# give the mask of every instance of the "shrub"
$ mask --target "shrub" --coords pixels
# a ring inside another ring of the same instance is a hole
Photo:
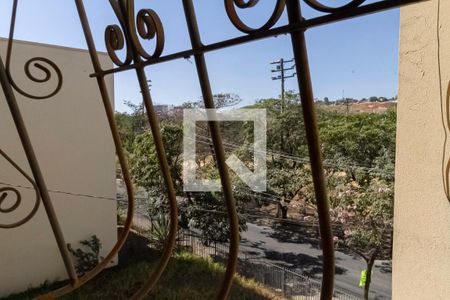
[[[102,247],[101,243],[99,239],[96,235],[92,235],[90,239],[83,240],[78,243],[82,245],[82,248],[73,249],[70,243],[67,246],[69,251],[76,259],[76,263],[75,267],[77,272],[80,276],[88,272],[94,268],[99,262],[104,257],[100,257],[100,251]]]

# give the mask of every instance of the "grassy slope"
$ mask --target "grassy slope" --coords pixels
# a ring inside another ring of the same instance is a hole
[[[194,256],[188,253],[180,253],[174,257],[153,292],[147,299],[214,299],[224,272],[224,267],[211,261]],[[104,272],[95,279],[78,290],[63,298],[67,300],[96,299],[127,299],[142,285],[157,262],[154,258],[149,257],[125,267],[118,267],[110,269]],[[275,295],[258,283],[238,276],[233,286],[230,299],[278,299]],[[55,288],[54,286],[45,286],[6,298],[8,300],[27,300]]]

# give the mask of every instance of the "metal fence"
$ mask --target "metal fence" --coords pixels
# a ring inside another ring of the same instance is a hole
[[[273,264],[258,256],[249,255],[244,252],[240,252],[237,267],[237,272],[242,276],[253,279],[258,282],[263,284],[274,291],[278,295],[288,299],[303,299],[307,300],[320,299],[321,282],[304,275],[295,270]],[[229,246],[225,243],[218,243],[204,244],[195,232],[180,231],[177,241],[177,248],[187,250],[198,256],[212,259],[217,262],[223,263],[227,260]],[[341,288],[335,288],[334,292],[333,299],[350,300],[362,299],[351,292]]]
[[[331,299],[334,282],[334,244],[328,207],[329,203],[324,175],[320,143],[308,57],[305,31],[312,28],[417,2],[423,0],[351,0],[332,6],[325,4],[320,0],[277,0],[268,20],[260,28],[253,28],[240,18],[240,10],[250,10],[258,4],[259,0],[224,0],[224,10],[231,24],[243,34],[207,45],[202,41],[193,0],[181,0],[191,46],[184,50],[170,53],[164,53],[164,27],[156,11],[146,8],[136,11],[134,0],[109,0],[118,21],[106,27],[104,33],[104,45],[112,62],[116,65],[113,69],[103,69],[97,51],[97,47],[83,0],[74,0],[87,44],[94,72],[90,76],[96,79],[124,180],[126,184],[128,208],[123,230],[111,250],[95,268],[81,277],[77,275],[74,264],[67,249],[65,239],[43,174],[16,97],[16,93],[31,99],[47,99],[57,95],[63,84],[62,72],[52,60],[41,57],[33,57],[25,63],[25,76],[36,83],[48,83],[53,73],[57,75],[57,87],[48,95],[35,95],[27,93],[14,82],[10,69],[18,0],[13,1],[5,64],[0,56],[0,83],[30,167],[32,175],[26,173],[2,152],[2,156],[30,181],[39,195],[50,223],[70,284],[41,297],[53,299],[64,296],[92,279],[108,266],[123,246],[131,228],[134,212],[134,199],[133,186],[119,131],[115,121],[111,98],[107,88],[105,78],[117,73],[132,70],[136,72],[161,171],[167,193],[171,219],[168,239],[157,267],[131,299],[143,299],[156,284],[167,265],[176,242],[178,216],[175,190],[159,126],[159,121],[152,100],[145,67],[193,56],[202,93],[204,107],[211,110],[215,107],[205,54],[211,52],[285,34],[290,36],[302,108],[317,206],[323,254],[321,293],[325,299]],[[208,121],[217,166],[221,179],[223,195],[226,204],[230,230],[230,251],[226,252],[227,264],[226,272],[217,295],[217,299],[226,299],[230,290],[234,272],[238,262],[239,230],[238,216],[221,136],[217,122]],[[1,201],[11,194],[18,199],[10,209],[0,209],[0,213],[11,213],[19,208],[22,196],[18,190],[4,186],[0,191]],[[21,226],[34,217],[35,209],[24,219],[8,224],[0,224],[2,229],[9,229]],[[302,15],[301,3],[315,11],[315,17],[307,18]],[[141,42],[152,40],[156,43],[152,54],[147,52]],[[276,26],[285,11],[287,15],[287,24]],[[36,78],[32,67],[39,69],[45,76]],[[121,50],[125,57],[120,59],[116,52]],[[286,284],[282,283],[282,290],[284,294]]]

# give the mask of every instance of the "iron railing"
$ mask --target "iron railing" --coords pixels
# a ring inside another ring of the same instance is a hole
[[[128,195],[128,210],[124,228],[113,248],[94,269],[81,277],[77,276],[73,263],[69,256],[65,241],[43,176],[15,96],[15,91],[31,99],[47,99],[57,94],[63,83],[63,78],[57,66],[47,58],[37,57],[28,61],[25,66],[25,73],[30,80],[40,83],[49,82],[53,70],[57,75],[57,86],[49,95],[35,95],[28,93],[14,82],[9,69],[12,55],[14,32],[18,4],[18,0],[13,0],[13,6],[6,62],[6,66],[0,57],[0,82],[32,172],[32,177],[21,172],[34,186],[44,206],[70,280],[70,284],[42,297],[47,298],[55,298],[71,292],[91,279],[105,268],[124,244],[130,229],[134,212],[134,196],[131,179],[114,116],[111,100],[105,82],[105,76],[128,70],[135,70],[140,87],[168,196],[170,206],[171,224],[170,233],[161,260],[143,287],[133,295],[131,299],[142,299],[154,286],[163,272],[175,246],[177,225],[177,209],[174,189],[160,133],[158,119],[154,110],[144,67],[186,57],[194,56],[205,108],[213,109],[214,105],[207,67],[204,56],[205,53],[282,34],[290,34],[293,50],[308,145],[318,213],[323,252],[323,272],[320,299],[331,299],[333,295],[334,277],[334,252],[328,200],[323,168],[305,36],[305,31],[311,28],[416,2],[422,0],[381,0],[365,5],[366,0],[348,0],[347,4],[336,7],[325,5],[318,0],[303,0],[306,5],[323,14],[307,20],[301,14],[300,0],[274,0],[274,9],[267,21],[260,28],[252,28],[239,18],[238,9],[250,9],[258,4],[259,0],[224,0],[225,10],[231,23],[245,35],[207,45],[202,43],[197,22],[193,0],[182,0],[191,43],[190,49],[170,54],[163,54],[164,46],[164,29],[161,21],[156,12],[150,9],[143,9],[135,13],[134,0],[109,0],[120,24],[109,25],[105,30],[105,44],[110,57],[117,67],[103,71],[100,64],[84,5],[82,0],[74,0],[77,8],[91,58],[94,73],[90,76],[96,78],[126,186]],[[225,299],[229,293],[238,259],[239,236],[238,231],[238,219],[229,176],[225,161],[225,154],[217,123],[209,121],[209,126],[213,143],[231,230],[227,269],[217,299]],[[2,188],[0,192],[0,206],[11,193],[17,197],[16,203],[11,209],[0,209],[0,213],[11,213],[20,204],[21,196],[17,190]],[[156,47],[153,53],[148,53],[140,42],[141,39],[146,40],[156,39]],[[288,25],[274,27],[281,15],[287,9]],[[45,73],[45,78],[35,78],[30,71],[30,67],[36,67]],[[36,207],[27,218],[2,228],[19,226],[33,217]],[[125,58],[121,60],[116,54],[116,50],[126,50]],[[7,159],[14,166],[20,171],[20,166]],[[7,158],[6,153],[1,152],[2,157]]]
[[[244,252],[239,252],[237,269],[239,274],[247,278],[253,279],[271,289],[277,294],[287,299],[298,299],[313,300],[320,299],[321,283],[316,279],[311,278],[292,269],[274,264],[258,256],[250,255]],[[180,231],[177,240],[177,248],[181,251],[187,251],[204,258],[209,258],[220,263],[226,260],[228,256],[228,247],[226,243],[218,243],[214,242],[209,245],[205,245],[195,232],[187,231]],[[357,300],[362,297],[340,287],[335,287],[333,295],[333,298],[339,300]]]

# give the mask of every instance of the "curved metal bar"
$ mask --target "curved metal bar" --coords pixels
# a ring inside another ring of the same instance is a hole
[[[57,243],[59,251],[63,260],[67,273],[71,281],[71,283],[75,285],[77,281],[77,275],[72,261],[68,252],[67,246],[55,211],[42,173],[32,144],[22,115],[16,99],[15,94],[7,76],[5,67],[0,56],[0,83],[2,88],[10,111],[26,156],[35,181],[39,189],[40,196]]]
[[[127,4],[128,18],[128,26],[131,39],[133,41],[133,45],[135,49],[140,56],[145,59],[149,59],[153,57],[159,57],[163,51],[165,40],[164,31],[162,23],[159,17],[156,12],[150,9],[143,9],[139,11],[137,15],[135,21],[134,14],[134,0],[128,0]],[[153,54],[149,54],[143,47],[140,42],[137,33],[142,39],[150,40],[156,37],[156,46]]]
[[[52,74],[51,70],[44,64],[48,64],[52,70],[56,73],[57,77],[57,85],[53,91],[45,95],[34,95],[27,92],[20,88],[14,81],[10,71],[11,58],[12,54],[13,42],[16,19],[17,14],[18,0],[14,0],[13,5],[10,28],[7,51],[6,62],[6,72],[10,83],[15,90],[22,95],[29,98],[39,100],[47,99],[52,97],[58,93],[62,87],[63,81],[63,77],[61,72],[57,65],[52,61],[46,58],[42,57],[35,57],[30,59],[25,63],[24,70],[27,78],[34,82],[39,83],[45,83],[51,80]],[[33,66],[44,73],[44,77],[42,78],[37,77],[31,73],[31,66]]]
[[[140,10],[135,19],[135,9],[134,0],[128,0],[124,2],[123,0],[110,0],[110,3],[119,21],[120,25],[108,25],[105,31],[105,42],[108,54],[113,62],[119,66],[129,65],[133,60],[133,52],[136,51],[140,57],[147,60],[155,57],[159,57],[163,50],[165,41],[164,30],[160,19],[156,12],[150,9],[144,9]],[[144,48],[140,42],[139,37],[143,39],[150,40],[156,38],[156,45],[153,54],[149,54]],[[116,51],[123,49],[126,44],[126,56],[123,61],[117,56]]]
[[[130,299],[142,299],[153,288],[165,269],[169,261],[176,243],[176,236],[178,228],[178,214],[175,189],[173,183],[160,131],[158,119],[154,110],[144,69],[144,67],[136,68],[136,72],[142,93],[148,119],[154,140],[160,166],[167,190],[170,210],[170,225],[169,234],[159,262],[155,269],[144,284]],[[142,58],[147,59],[153,57],[159,57],[163,51],[164,43],[164,32],[161,21],[155,12],[149,9],[144,9],[139,12],[137,18],[137,29],[134,19],[134,0],[110,0],[111,5],[117,16],[124,32],[127,40],[130,40],[128,56],[130,53],[135,63],[141,62]],[[143,48],[137,36],[137,31],[142,38],[151,39],[156,36],[157,40],[156,44],[156,48],[153,55],[149,55]]]
[[[36,99],[41,99],[49,97],[48,95],[44,97],[31,95],[26,93],[16,86],[11,77],[8,69],[11,57],[14,32],[17,12],[18,0],[14,0],[13,5],[8,43],[7,56],[8,66],[4,65],[3,61],[0,56],[0,82],[10,111],[31,170],[36,184],[51,227],[68,276],[72,285],[76,285],[78,279],[73,262],[68,251],[65,240],[48,191],[45,180],[42,173],[22,115],[13,88],[16,88],[18,92],[28,97]],[[34,82],[44,82],[50,79],[51,73],[42,65],[35,63],[42,70],[47,70],[48,72],[44,71],[46,78],[37,78],[31,75],[29,68],[32,61],[41,61],[41,58],[36,58],[25,65],[25,72]],[[62,77],[59,71],[59,84],[57,89],[49,96],[56,94],[62,85]]]
[[[253,28],[247,25],[241,20],[236,11],[236,6],[242,9],[253,7],[260,1],[258,0],[248,0],[246,3],[245,0],[224,0],[226,12],[230,20],[237,29],[245,33],[251,33],[256,31],[260,31],[269,29],[276,24],[284,10],[285,6],[285,0],[277,0],[276,5],[273,12],[269,19],[265,24],[258,28]]]
[[[136,72],[142,93],[147,115],[154,141],[161,170],[167,190],[169,203],[170,215],[170,229],[162,255],[155,269],[144,284],[130,299],[142,299],[155,285],[164,271],[169,261],[176,243],[176,236],[178,228],[178,213],[175,190],[172,179],[160,131],[158,119],[154,109],[145,74],[144,67],[136,68]],[[113,8],[125,34],[126,40],[130,40],[129,49],[131,55],[135,63],[137,63],[144,59],[160,56],[163,50],[164,44],[164,32],[162,24],[158,16],[153,10],[147,9],[140,10],[137,17],[137,28],[136,26],[134,12],[134,0],[109,0]],[[156,37],[156,48],[153,54],[149,55],[143,48],[137,36],[137,32],[142,38],[151,39]]]
[[[229,293],[232,285],[237,264],[238,258],[240,238],[239,231],[239,221],[231,183],[226,163],[225,154],[219,128],[217,122],[208,122],[214,147],[214,151],[219,172],[230,225],[230,238],[229,253],[226,272],[216,299],[227,299]],[[198,51],[194,56],[198,75],[201,87],[205,108],[210,109],[214,109],[215,107],[204,54]],[[184,9],[192,46],[193,50],[198,50],[202,45],[194,8],[192,0],[183,0]]]
[[[327,188],[323,165],[317,119],[315,108],[313,90],[304,31],[291,32],[291,41],[293,48],[298,84],[299,87],[306,135],[309,153],[319,221],[319,226],[322,243],[323,263],[322,282],[320,300],[331,300],[333,297],[335,264],[334,255],[334,244],[329,211],[329,201],[327,192]],[[302,21],[299,0],[287,0],[287,5],[288,19],[290,24],[295,24]]]
[[[116,256],[124,244],[131,229],[135,206],[134,193],[130,175],[125,155],[123,151],[120,136],[114,118],[114,111],[111,105],[104,78],[99,79],[99,84],[107,117],[117,153],[127,191],[128,199],[128,208],[123,230],[119,236],[117,241],[110,251],[96,267],[81,277],[79,277],[76,285],[67,285],[59,289],[35,298],[37,299],[55,299],[63,296],[75,290],[89,281],[105,269]]]
[[[166,154],[160,131],[158,119],[152,103],[146,76],[143,68],[137,68],[136,70],[143,97],[144,103],[146,110],[157,153],[159,163],[167,190],[169,203],[170,217],[170,227],[168,236],[160,259],[156,267],[153,271],[149,278],[144,284],[131,298],[132,300],[142,299],[152,290],[166,268],[175,247],[178,227],[178,213],[175,189],[173,183],[169,166],[167,161]],[[135,54],[135,60],[139,62],[139,58]]]
[[[37,211],[40,205],[40,200],[39,191],[38,187],[32,178],[21,168],[3,151],[0,148],[0,155],[2,156],[18,171],[31,183],[35,191],[36,198],[33,208],[30,213],[20,220],[14,223],[10,224],[0,224],[0,228],[5,229],[9,229],[18,227],[26,223],[33,218]],[[0,189],[0,213],[10,213],[16,210],[21,204],[22,197],[20,192],[16,189],[12,187],[5,187]],[[7,199],[9,191],[15,194],[16,200],[13,205],[6,209],[1,207],[3,202]]]
[[[244,0],[234,0],[235,5],[239,7],[240,8],[246,8],[255,6],[259,1],[260,0],[247,0],[247,2]]]
[[[134,0],[109,0],[122,26],[111,25],[106,28],[105,37],[108,52],[112,60],[122,66],[115,70],[103,71],[100,66],[82,0],[75,0],[93,63],[98,82],[116,146],[118,152],[121,147],[114,121],[104,78],[105,74],[132,69],[136,70],[153,136],[157,147],[159,161],[168,191],[171,214],[171,226],[169,238],[161,260],[150,278],[138,292],[131,299],[141,299],[150,291],[163,272],[170,257],[175,240],[177,217],[175,195],[156,116],[147,84],[144,67],[154,63],[194,55],[206,108],[214,108],[214,104],[204,56],[205,52],[268,36],[289,32],[291,36],[297,68],[305,121],[319,218],[320,230],[323,241],[324,272],[321,299],[331,299],[333,291],[334,267],[334,253],[330,220],[328,213],[328,202],[319,144],[319,140],[305,40],[303,29],[377,11],[406,3],[420,0],[391,0],[358,7],[365,0],[351,0],[351,3],[338,7],[325,6],[318,0],[304,0],[308,5],[320,11],[333,13],[305,21],[300,14],[299,0],[278,0],[270,18],[261,28],[252,28],[243,23],[237,14],[235,6],[242,9],[254,7],[259,0],[225,0],[225,7],[232,23],[241,31],[249,33],[248,37],[241,37],[207,46],[202,46],[192,0],[183,0],[184,9],[191,39],[192,49],[160,58],[164,43],[164,32],[160,19],[153,10],[144,9],[138,12],[135,21],[134,10]],[[236,266],[239,243],[238,218],[232,192],[219,130],[213,121],[209,123],[213,140],[231,228],[230,254],[224,279],[217,298],[225,299],[230,291]],[[289,25],[274,29],[269,29],[279,20],[287,1]],[[151,56],[142,46],[139,38],[149,40],[156,37],[156,48]],[[125,61],[120,61],[115,52],[124,48],[126,43],[127,51]],[[124,158],[118,153],[122,166],[127,166]],[[128,211],[126,229],[128,234],[129,217],[132,212]],[[123,167],[124,177],[129,176],[128,170]],[[120,235],[118,244],[122,243],[123,235]],[[132,198],[132,189],[128,189],[128,180],[127,189]],[[83,280],[82,284],[94,276]]]
[[[132,61],[130,53],[127,48],[126,54],[127,52],[126,57],[124,61],[120,60],[116,53],[116,51],[123,49],[125,44],[125,39],[124,34],[119,25],[110,25],[106,27],[105,34],[105,43],[108,54],[113,63],[119,66],[129,65]],[[128,43],[126,43],[127,47],[128,48]]]
[[[6,187],[4,188],[0,188],[0,213],[10,213],[14,211],[20,206],[21,202],[21,195],[17,189],[10,187]],[[6,200],[8,196],[8,192],[12,192],[16,195],[16,199],[13,205],[8,208],[2,208],[2,203]]]
[[[391,9],[398,7],[426,1],[430,0],[383,0],[340,12],[331,14],[327,14],[309,19],[304,20],[297,24],[288,24],[262,31],[256,31],[251,34],[243,35],[205,45],[195,51],[191,48],[165,55],[135,64],[109,69],[96,73],[90,74],[90,77],[95,77],[118,73],[130,70],[140,66],[147,66],[154,65],[178,59],[184,59],[187,57],[192,56],[197,52],[206,53],[239,45],[272,37],[288,34],[292,32],[306,30],[312,28],[326,25],[345,20],[359,17]]]
[[[117,241],[111,250],[99,264],[93,269],[78,279],[77,285],[67,285],[61,288],[36,298],[37,299],[55,299],[71,292],[83,285],[93,278],[106,268],[123,246],[127,238],[131,228],[135,205],[133,188],[126,158],[122,146],[120,135],[114,117],[114,111],[112,107],[112,102],[109,96],[106,83],[103,77],[97,79],[105,111],[121,168],[128,195],[128,208],[123,230],[119,236]],[[101,70],[100,64],[95,47],[82,0],[75,0],[81,22],[85,35],[94,69],[96,72]]]
[[[169,165],[167,160],[166,153],[160,130],[158,118],[154,109],[148,85],[144,67],[136,68],[136,73],[142,93],[144,105],[146,109],[147,116],[155,145],[159,163],[167,191],[168,197],[170,217],[170,224],[169,233],[160,259],[156,267],[150,275],[148,279],[143,285],[130,299],[142,299],[152,290],[166,268],[175,247],[178,228],[178,211],[176,198],[176,194]],[[144,59],[160,56],[163,50],[164,44],[164,33],[161,21],[155,12],[149,9],[144,9],[139,12],[137,18],[137,30],[134,18],[134,0],[123,0],[119,2],[122,12],[118,17],[121,15],[126,18],[120,22],[129,25],[123,30],[128,33],[132,42],[130,46],[134,62],[137,63]],[[138,39],[136,33],[136,29],[142,38],[150,39],[156,36],[157,40],[156,48],[153,55],[149,55],[143,48]]]
[[[322,4],[320,1],[316,0],[304,0],[305,3],[312,8],[319,11],[329,13],[333,13],[345,11],[345,10],[358,7],[359,6],[365,2],[367,0],[350,0],[350,2],[344,5],[336,7],[333,7]]]
[[[137,69],[138,76],[143,93],[149,119],[154,137],[161,166],[169,195],[171,218],[171,226],[169,236],[161,259],[158,265],[151,275],[149,279],[137,293],[131,299],[141,299],[152,289],[164,270],[170,258],[175,245],[178,222],[176,198],[175,192],[170,174],[170,170],[167,162],[155,112],[152,105],[144,71],[143,69]],[[129,207],[124,229],[113,249],[108,254],[103,261],[92,270],[80,278],[78,284],[74,286],[69,285],[38,298],[41,299],[53,298],[62,296],[76,289],[90,280],[104,269],[122,247],[128,235],[131,225],[134,212],[134,198],[131,179],[122,147],[120,138],[114,118],[114,114],[106,87],[104,77],[98,77],[97,79],[105,109],[121,166],[129,198],[128,199]],[[75,0],[93,64],[96,72],[101,70],[95,46],[85,10],[82,0]],[[136,51],[133,57],[138,60],[140,59]]]
[[[111,6],[119,21],[120,26],[118,25],[110,25],[106,27],[105,34],[105,42],[108,54],[111,59],[116,65],[121,66],[129,65],[132,61],[131,43],[129,39],[129,35],[125,21],[125,16],[123,16],[121,7],[118,0],[109,0]],[[126,45],[126,55],[125,60],[120,60],[115,52],[124,48],[124,42]]]

